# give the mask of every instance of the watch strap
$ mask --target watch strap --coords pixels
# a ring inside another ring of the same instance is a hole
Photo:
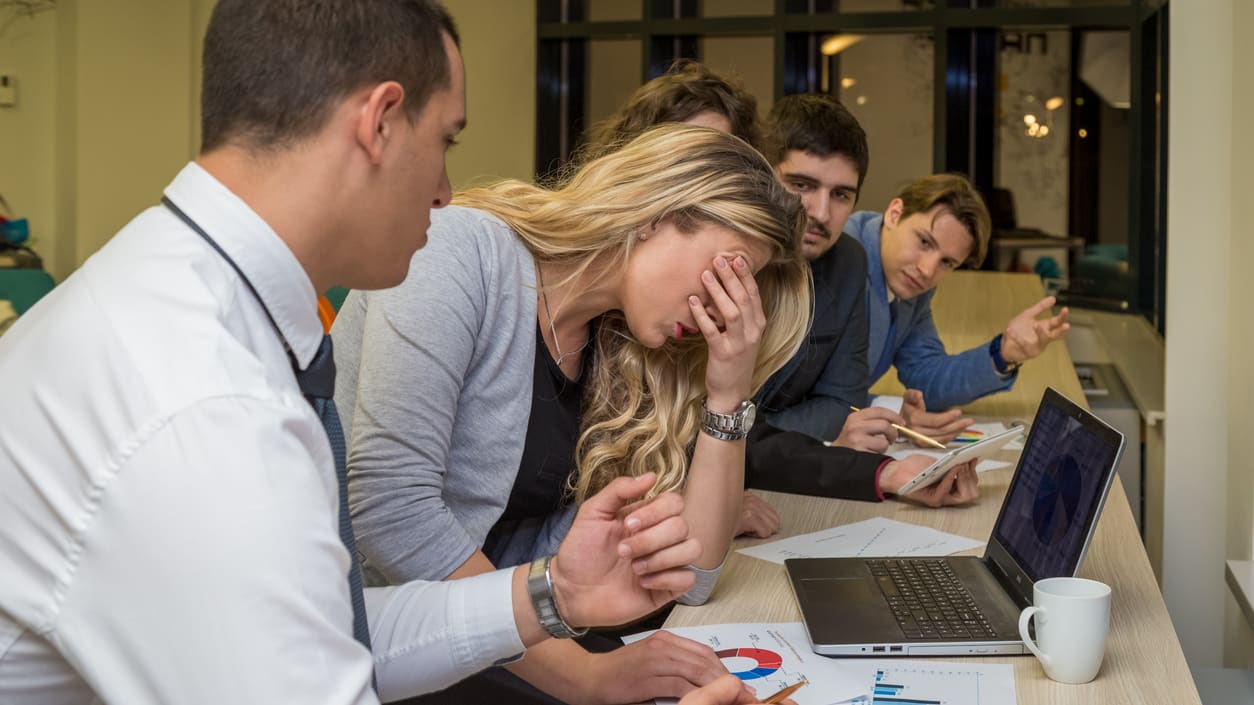
[[[553,638],[575,638],[583,636],[588,632],[588,628],[577,629],[568,624],[562,616],[556,602],[551,573],[552,555],[534,560],[529,567],[527,582],[527,591],[540,624]]]
[[[1005,377],[1009,377],[1015,374],[1022,364],[1017,362],[1012,363],[1004,359],[1001,352],[1001,346],[1003,339],[1003,334],[999,334],[990,342],[990,352],[995,368],[999,375]]]
[[[739,441],[747,437],[752,423],[747,421],[747,417],[755,409],[752,401],[745,400],[732,414],[724,414],[712,411],[708,407],[705,401],[702,402],[702,431],[708,435],[719,440],[728,441]]]

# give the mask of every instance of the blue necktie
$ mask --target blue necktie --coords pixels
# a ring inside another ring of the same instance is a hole
[[[306,370],[295,370],[296,378],[302,392],[313,407],[324,427],[331,445],[339,488],[339,526],[340,536],[351,557],[349,585],[354,617],[354,637],[369,650],[371,646],[363,593],[363,585],[354,534],[351,523],[347,497],[346,443],[333,398],[336,372],[330,335],[324,337],[316,355]]]
[[[889,304],[890,324],[887,332],[883,349],[878,359],[877,364],[870,377],[871,385],[879,380],[893,363],[894,348],[899,299],[895,299]]]

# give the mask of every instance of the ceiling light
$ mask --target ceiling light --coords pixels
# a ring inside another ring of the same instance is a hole
[[[860,42],[866,38],[866,35],[848,34],[839,34],[830,36],[824,40],[820,48],[821,53],[828,56],[836,55],[848,48]]]

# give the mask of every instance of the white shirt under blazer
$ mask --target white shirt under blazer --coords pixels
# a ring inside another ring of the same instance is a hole
[[[237,262],[273,315],[283,340],[238,274],[207,243],[162,206],[146,210],[0,338],[0,703],[372,703],[371,662],[384,700],[438,689],[523,651],[513,618],[508,570],[450,583],[417,583],[365,590],[374,658],[354,639],[347,581],[349,558],[337,532],[337,483],[326,433],[297,387],[283,341],[304,369],[322,338],[313,285],[293,254],[260,217],[208,173],[192,162],[165,192]]]

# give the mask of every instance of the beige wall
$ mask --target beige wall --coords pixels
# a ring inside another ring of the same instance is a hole
[[[0,107],[0,192],[11,208],[10,217],[24,217],[29,220],[32,238],[30,243],[49,263],[56,258],[55,181],[54,155],[55,127],[52,118],[56,95],[55,67],[57,14],[45,12],[30,18],[18,18],[0,38],[0,73],[16,76],[18,84],[18,104],[12,107]],[[0,18],[9,16],[0,12]]]
[[[140,211],[158,202],[162,190],[176,171],[192,156],[191,59],[199,40],[193,41],[191,0],[118,0],[108,3],[80,0],[76,8],[78,28],[74,69],[77,78],[73,106],[76,153],[72,162],[77,208],[75,228],[61,230],[62,242],[72,242],[76,261],[81,262]]]
[[[1247,2],[1234,1],[1232,14],[1233,46],[1231,97],[1231,199],[1230,212],[1231,232],[1230,281],[1235,283],[1229,315],[1230,340],[1228,417],[1235,424],[1229,437],[1228,460],[1226,559],[1251,560],[1254,535],[1254,458],[1247,441],[1254,413],[1254,372],[1249,364],[1249,351],[1254,350],[1254,322],[1243,302],[1246,292],[1240,284],[1248,279],[1248,263],[1254,260],[1254,232],[1245,209],[1237,211],[1237,204],[1243,204],[1254,191],[1254,137],[1244,126],[1245,120],[1254,110],[1254,49],[1246,39],[1249,29],[1254,28],[1254,6]],[[1254,667],[1254,630],[1242,620],[1227,619],[1224,665],[1247,668]]]
[[[1189,11],[1171,14],[1168,210],[1168,247],[1166,367],[1166,475],[1164,521],[1163,592],[1191,666],[1219,666],[1224,662],[1225,608],[1224,559],[1250,558],[1252,481],[1248,440],[1254,417],[1254,369],[1249,364],[1249,351],[1254,343],[1254,320],[1244,302],[1248,297],[1248,264],[1254,254],[1254,242],[1244,207],[1254,189],[1254,144],[1243,125],[1254,103],[1254,52],[1243,39],[1254,24],[1254,10],[1243,0],[1217,0],[1190,4]]]
[[[56,10],[15,22],[0,40],[0,72],[17,74],[20,82],[19,106],[0,109],[0,191],[20,215],[30,218],[36,248],[57,280],[67,276],[132,217],[159,199],[162,188],[195,153],[199,138],[199,83],[201,40],[215,0],[59,0]],[[456,0],[446,3],[460,27],[468,77],[469,126],[448,159],[453,185],[462,186],[480,175],[530,178],[534,172],[535,0],[501,3],[486,0]]]
[[[15,23],[12,33],[0,38],[0,69],[19,72],[23,87],[18,108],[0,110],[0,189],[22,214],[31,217],[36,248],[57,280],[65,277],[141,209],[156,202],[172,174],[192,155],[194,115],[191,77],[208,0],[113,0],[109,3],[62,0],[54,11]]]
[[[459,138],[459,145],[449,153],[448,168],[454,187],[460,188],[486,177],[503,177],[530,179],[534,176],[535,138],[536,13],[534,0],[443,0],[459,29],[463,57],[466,64],[468,127]]]
[[[637,38],[623,39],[596,39],[588,42],[587,57],[587,71],[588,81],[586,94],[585,119],[587,125],[594,125],[617,111],[640,85],[643,51],[642,42]]]

